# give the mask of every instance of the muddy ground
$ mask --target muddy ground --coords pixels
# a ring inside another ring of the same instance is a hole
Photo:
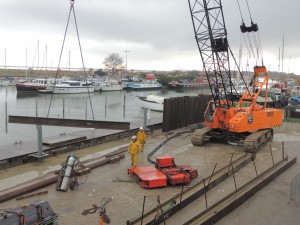
[[[146,195],[146,211],[157,205],[157,196],[159,195],[162,202],[181,192],[181,186],[171,186],[155,189],[144,189],[132,181],[131,177],[127,175],[127,169],[130,165],[129,154],[119,162],[103,166],[93,170],[89,175],[78,178],[81,184],[77,190],[64,192],[56,191],[54,184],[38,191],[48,190],[48,194],[19,201],[14,199],[0,204],[0,209],[11,208],[37,198],[48,201],[55,212],[59,214],[58,225],[67,225],[98,224],[98,213],[82,215],[83,210],[90,208],[92,204],[100,204],[101,198],[114,197],[107,207],[107,213],[111,220],[111,224],[119,225],[124,224],[129,220],[141,215],[143,200]],[[290,183],[292,178],[300,172],[300,163],[297,163],[281,175],[238,208],[217,223],[222,225],[229,224],[234,225],[243,224],[247,225],[284,224],[295,225],[300,223],[300,212],[294,201],[290,201]],[[199,175],[198,180],[209,176],[217,163],[217,169],[229,164],[232,152],[235,159],[245,154],[242,147],[218,143],[207,143],[199,148],[190,144],[191,133],[186,133],[176,138],[171,140],[154,155],[167,154],[174,156],[176,164],[189,165],[198,170]],[[276,128],[273,140],[265,145],[257,155],[256,164],[259,173],[272,166],[271,150],[275,162],[282,158],[282,142],[284,142],[285,154],[288,154],[289,158],[295,157],[300,158],[300,123],[285,122],[282,127]],[[60,164],[68,155],[61,155],[47,159],[41,164],[37,163],[28,164],[0,171],[0,182],[2,189],[12,187],[17,180],[21,181],[35,177],[54,169],[60,168]],[[130,139],[123,139],[73,152],[82,160],[97,157],[102,154],[127,145]],[[149,135],[144,152],[139,154],[138,166],[142,166],[151,164],[147,161],[147,154],[168,137],[172,136],[172,132],[167,134],[158,130]],[[216,188],[216,192],[209,197],[208,202],[212,204],[235,189],[233,180],[228,180],[221,186]],[[255,177],[255,171],[253,166],[249,165],[249,168],[241,172],[237,179],[237,185],[240,186],[249,179]],[[194,216],[194,209],[178,215],[165,223],[168,224],[182,224],[185,218],[190,218]],[[300,199],[295,200],[300,204]],[[187,130],[188,128],[179,130]]]

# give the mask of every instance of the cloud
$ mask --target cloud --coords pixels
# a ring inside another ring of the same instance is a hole
[[[128,68],[133,69],[164,69],[180,68],[191,69],[200,69],[202,65],[194,36],[188,1],[176,0],[81,0],[75,0],[75,10],[81,43],[86,66],[100,68],[104,59],[109,53],[118,53],[125,58],[125,50],[129,50],[128,57]],[[0,28],[1,36],[0,49],[6,48],[8,56],[7,63],[14,65],[25,65],[24,49],[28,47],[28,58],[32,58],[37,40],[40,40],[42,50],[47,43],[49,58],[53,64],[57,64],[70,8],[70,2],[58,0],[47,1],[39,0],[24,1],[20,0],[2,0],[0,4],[0,21],[2,21]],[[265,62],[269,61],[273,69],[277,68],[279,47],[282,47],[282,38],[285,34],[285,59],[291,58],[290,62],[295,62],[299,57],[299,31],[297,23],[299,15],[297,11],[300,5],[297,0],[280,1],[254,0],[248,1],[253,21],[258,24],[260,38],[265,55],[273,59],[264,58]],[[237,57],[241,40],[239,27],[242,20],[236,0],[222,1],[226,25],[230,45]],[[64,63],[70,50],[74,67],[80,67],[81,62],[73,17],[72,15],[65,45]],[[240,0],[240,7],[245,23],[250,25],[250,17],[245,1]],[[296,72],[300,73],[300,69],[293,64],[291,72]],[[2,54],[0,54],[0,66],[4,60]]]

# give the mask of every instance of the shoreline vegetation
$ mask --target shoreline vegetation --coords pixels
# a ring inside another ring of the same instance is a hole
[[[197,70],[185,71],[178,70],[168,71],[157,71],[153,70],[151,71],[133,70],[127,71],[123,70],[119,71],[113,75],[106,71],[102,71],[101,69],[86,68],[85,73],[84,73],[83,69],[74,68],[70,70],[66,68],[60,69],[57,74],[57,70],[53,68],[49,69],[44,68],[36,69],[28,68],[26,73],[26,69],[22,68],[5,68],[1,67],[0,70],[0,79],[7,78],[5,79],[14,78],[25,78],[50,77],[62,77],[66,76],[73,77],[85,77],[83,76],[91,77],[98,74],[98,71],[101,71],[103,76],[113,76],[118,77],[129,76],[133,76],[141,78],[144,78],[146,74],[155,74],[156,77],[162,85],[166,85],[172,81],[177,81],[181,79],[186,79],[193,80],[200,77],[206,77],[205,72]],[[274,72],[275,71],[269,71],[270,78],[276,80],[286,80],[292,78],[296,80],[295,84],[300,84],[300,76],[292,73],[291,74]],[[238,76],[236,71],[232,71],[232,75],[234,79],[237,75]],[[245,72],[242,74],[246,74],[249,72]]]

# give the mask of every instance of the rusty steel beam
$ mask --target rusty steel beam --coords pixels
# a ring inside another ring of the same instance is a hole
[[[30,124],[46,125],[51,126],[60,126],[73,127],[94,128],[104,129],[121,130],[129,130],[130,128],[130,123],[126,122],[119,122],[105,121],[83,120],[68,119],[52,118],[37,117],[15,116],[11,116],[10,114],[8,123]]]

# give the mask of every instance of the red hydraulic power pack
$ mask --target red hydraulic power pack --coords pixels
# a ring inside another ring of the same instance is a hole
[[[156,165],[155,163],[156,168],[166,175],[169,184],[173,185],[180,184],[189,184],[191,180],[197,178],[198,175],[197,170],[192,169],[190,166],[176,166],[175,162],[174,161],[174,157],[170,156],[159,156],[157,157],[156,158]]]
[[[186,185],[190,183],[192,179],[196,179],[198,175],[197,170],[193,169],[189,166],[177,166],[174,161],[174,157],[170,156],[157,156],[156,159],[155,167],[151,166],[139,167],[130,167],[128,170],[128,174],[130,174],[133,178],[137,180],[140,185],[145,188],[151,188],[162,187],[167,186],[167,182],[172,185],[182,184]]]

